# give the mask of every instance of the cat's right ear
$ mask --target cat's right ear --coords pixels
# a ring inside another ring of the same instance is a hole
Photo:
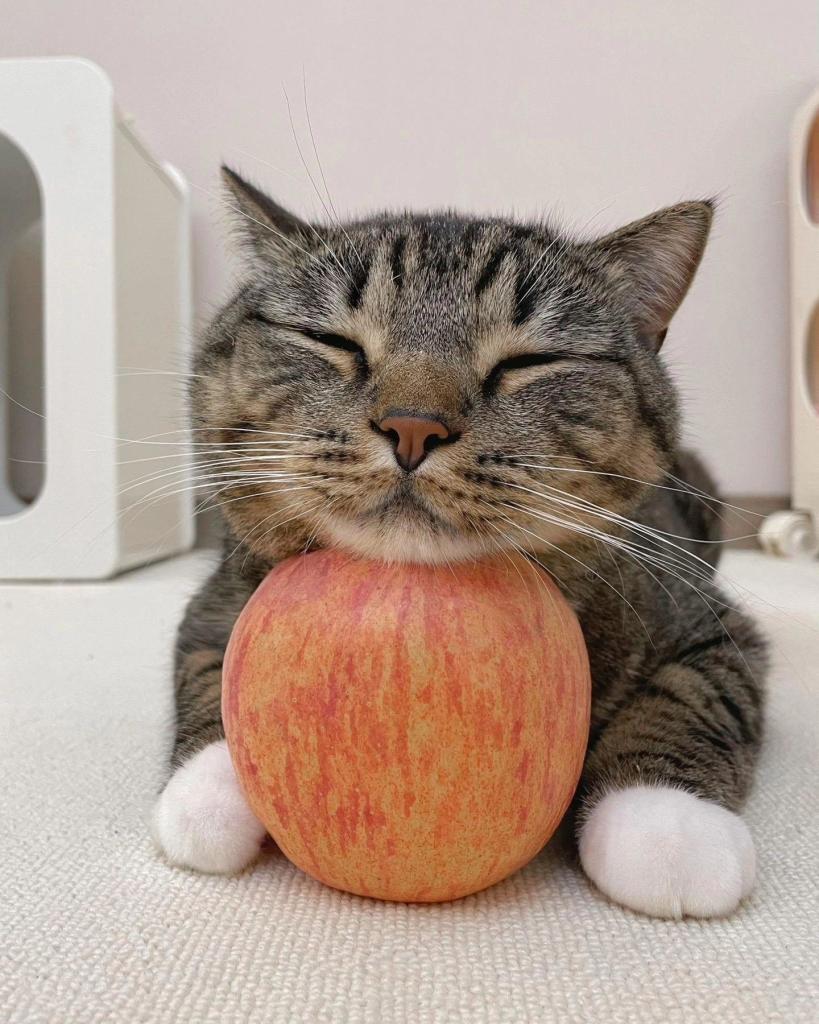
[[[269,261],[283,255],[292,256],[293,251],[301,249],[310,233],[308,225],[275,202],[259,189],[245,180],[226,164],[221,166],[221,175],[227,198],[227,207],[231,211],[236,232],[241,243],[252,259]]]

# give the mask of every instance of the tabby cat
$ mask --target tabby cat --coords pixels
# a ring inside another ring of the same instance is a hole
[[[255,858],[265,834],[240,793],[226,747],[220,716],[221,663],[233,622],[267,571],[283,557],[318,546],[334,546],[375,558],[451,562],[516,548],[549,570],[577,611],[587,641],[593,676],[592,724],[576,815],[580,862],[591,881],[614,901],[650,915],[708,917],[730,913],[753,887],[755,848],[738,811],[748,793],[761,736],[766,648],[754,626],[714,585],[718,532],[712,484],[696,457],[679,449],[676,393],[658,352],[701,259],[713,213],[709,201],[687,202],[662,210],[596,241],[575,241],[545,224],[466,216],[452,212],[387,214],[330,226],[302,222],[228,168],[223,175],[245,259],[244,282],[207,330],[195,356],[190,392],[199,474],[224,514],[224,547],[219,566],[189,605],[178,634],[175,670],[176,734],[171,776],[153,811],[153,836],[171,863],[208,872],[239,872]]]

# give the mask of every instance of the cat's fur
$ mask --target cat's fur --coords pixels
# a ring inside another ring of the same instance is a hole
[[[190,395],[201,471],[219,498],[226,522],[221,564],[189,606],[178,636],[176,663],[177,729],[172,778],[156,807],[154,833],[170,860],[205,870],[238,870],[253,858],[264,831],[249,813],[230,769],[220,718],[221,663],[234,620],[266,572],[279,559],[312,546],[337,545],[373,557],[429,561],[468,559],[501,548],[522,548],[551,572],[581,617],[595,686],[589,750],[579,797],[579,848],[584,869],[603,891],[628,906],[664,917],[728,913],[749,890],[754,876],[753,843],[737,811],[748,792],[761,735],[765,649],[754,627],[713,585],[718,533],[711,483],[695,457],[679,450],[676,394],[657,352],[701,258],[713,213],[710,202],[680,203],[595,242],[574,242],[546,226],[444,213],[383,215],[343,225],[306,225],[227,169],[224,175],[247,260],[246,281],[209,327],[196,355]],[[452,434],[412,473],[398,467],[390,439],[373,426],[395,412],[440,419]],[[503,360],[548,353],[549,361],[529,367]]]

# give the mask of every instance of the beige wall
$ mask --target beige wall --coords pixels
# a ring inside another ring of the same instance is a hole
[[[223,157],[267,184],[282,201],[305,213],[321,211],[293,142],[283,89],[287,89],[306,158],[315,163],[304,121],[302,74],[305,70],[313,129],[335,205],[342,211],[364,211],[384,205],[452,205],[481,211],[556,212],[570,224],[601,230],[681,197],[718,194],[724,203],[700,277],[669,337],[667,352],[685,396],[689,438],[708,451],[726,489],[735,493],[775,493],[787,490],[786,144],[790,114],[819,78],[819,7],[814,0],[662,0],[482,3],[478,0],[313,2],[44,0],[25,5],[3,0],[1,55],[87,55],[109,70],[121,104],[159,155],[176,163],[194,184],[197,306],[203,317],[225,293],[228,281],[212,194],[217,163]]]

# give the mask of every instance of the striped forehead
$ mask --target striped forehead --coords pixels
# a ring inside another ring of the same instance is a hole
[[[525,325],[532,317],[542,297],[537,256],[547,248],[550,241],[494,224],[438,222],[431,224],[405,222],[388,227],[377,238],[351,239],[357,250],[350,264],[346,301],[353,320],[378,323],[387,328],[396,346],[417,348],[422,341],[437,348],[459,348],[472,343],[477,329],[494,325],[516,328]]]

